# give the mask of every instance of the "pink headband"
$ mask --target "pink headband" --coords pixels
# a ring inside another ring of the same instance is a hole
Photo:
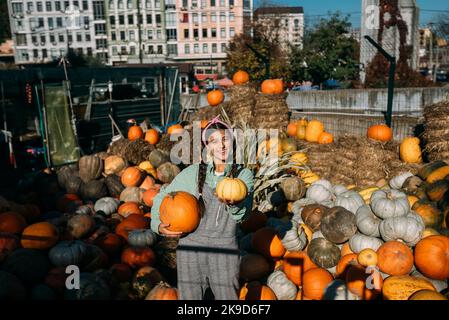
[[[231,134],[231,138],[232,136],[231,126],[220,120],[219,121],[220,115],[218,115],[210,121],[209,122],[205,128],[203,130],[202,137],[202,141],[205,145],[207,144],[206,133],[209,127],[214,124],[220,124],[227,128],[226,130],[229,130]]]

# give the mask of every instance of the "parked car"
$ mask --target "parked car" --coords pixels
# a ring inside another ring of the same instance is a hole
[[[449,75],[447,71],[441,70],[437,72],[436,77],[436,81],[439,82],[448,82],[449,80]]]

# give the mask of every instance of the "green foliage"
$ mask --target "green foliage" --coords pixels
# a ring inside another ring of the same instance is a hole
[[[66,58],[69,62],[71,66],[76,67],[99,67],[104,66],[100,59],[82,54],[80,54],[71,48],[70,48]]]
[[[342,18],[338,12],[327,19],[321,19],[320,23],[310,30],[305,33],[303,44],[304,49],[298,48],[292,48],[290,60],[292,79],[296,81],[311,81],[315,84],[320,84],[328,79],[334,79],[342,81],[355,80],[358,78],[359,64],[358,65],[360,47],[358,42],[354,39],[348,36],[348,31],[351,26],[348,17]]]

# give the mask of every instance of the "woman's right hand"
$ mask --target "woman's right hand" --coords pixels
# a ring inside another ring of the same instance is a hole
[[[164,236],[169,237],[179,237],[184,233],[180,232],[177,232],[168,230],[168,227],[171,225],[169,224],[160,223],[159,226],[159,233]]]

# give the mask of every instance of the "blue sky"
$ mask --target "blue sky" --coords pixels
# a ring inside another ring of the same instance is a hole
[[[281,5],[290,6],[303,6],[305,12],[306,18],[308,17],[310,21],[321,18],[318,15],[326,15],[329,11],[333,12],[339,10],[343,13],[352,13],[350,19],[355,28],[360,26],[360,22],[361,0],[298,0],[294,1],[284,0],[255,0],[255,6],[264,1]],[[435,19],[439,12],[426,11],[429,10],[445,10],[449,12],[449,0],[416,0],[421,10],[420,15],[420,25],[422,26]]]

